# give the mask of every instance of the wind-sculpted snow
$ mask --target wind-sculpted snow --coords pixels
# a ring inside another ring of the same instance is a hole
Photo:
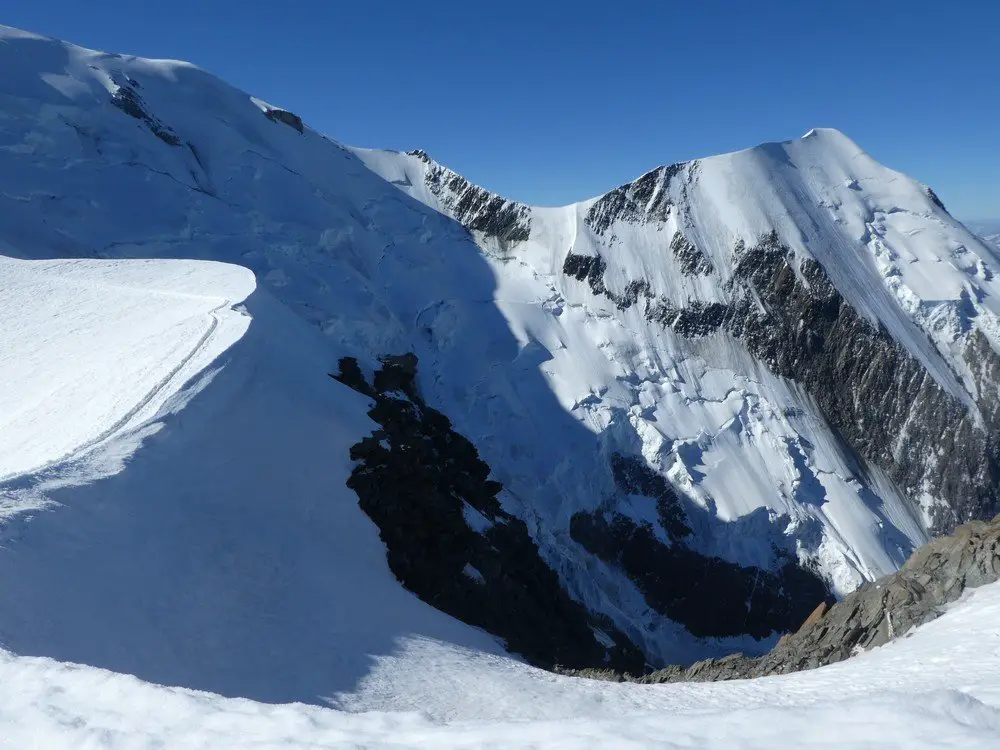
[[[0,485],[7,494],[26,477],[78,458],[156,415],[186,380],[198,374],[242,335],[247,325],[246,317],[232,309],[254,290],[254,279],[245,269],[204,262],[157,261],[107,262],[73,260],[55,261],[24,261],[0,257],[0,273],[5,281],[0,313],[0,379],[5,385],[0,394]]]

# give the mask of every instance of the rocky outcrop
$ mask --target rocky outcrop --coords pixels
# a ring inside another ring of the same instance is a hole
[[[707,275],[714,272],[714,267],[706,255],[695,245],[680,232],[676,232],[671,242],[670,248],[673,255],[683,273],[690,276]]]
[[[773,571],[756,566],[744,566],[697,551],[693,546],[699,536],[710,536],[708,513],[681,497],[664,478],[639,458],[617,454],[611,458],[611,471],[617,487],[625,494],[649,498],[655,505],[657,524],[638,522],[614,510],[575,513],[571,520],[570,536],[592,554],[617,567],[636,584],[650,606],[665,617],[680,623],[698,637],[726,637],[746,634],[758,639],[794,629],[819,602],[830,597],[824,581],[815,573],[799,566],[790,551],[776,552]],[[704,534],[694,534],[692,526],[701,526]]]
[[[459,174],[435,162],[422,149],[407,153],[424,161],[429,167],[425,177],[427,187],[449,214],[465,227],[497,241],[501,249],[505,251],[515,244],[527,240],[530,235],[530,209],[525,205],[506,199],[470,182]]]
[[[170,146],[179,146],[181,142],[180,138],[168,127],[150,113],[138,91],[140,85],[135,79],[127,78],[117,87],[111,97],[111,103],[126,114],[144,123],[149,130],[159,139]]]
[[[975,521],[958,527],[952,535],[938,538],[918,549],[898,572],[860,588],[832,606],[822,602],[793,634],[783,637],[771,652],[756,658],[736,653],[722,658],[704,660],[687,667],[675,665],[643,675],[625,674],[604,668],[579,670],[559,669],[562,673],[595,679],[653,684],[670,682],[713,681],[754,678],[811,669],[842,661],[867,649],[883,645],[938,617],[967,590],[1000,581],[1000,515],[989,522]]]
[[[726,321],[730,309],[724,304],[716,302],[690,301],[686,307],[677,307],[668,301],[661,298],[646,308],[646,318],[672,330],[682,336],[689,338],[709,335],[722,327]]]
[[[1000,372],[1000,359],[979,333],[971,337],[968,354],[971,371],[979,373],[979,414],[975,414],[939,385],[927,369],[883,328],[861,317],[832,284],[822,266],[813,259],[800,259],[771,232],[751,248],[738,244],[731,288],[734,298],[725,320],[726,329],[744,342],[752,354],[777,374],[799,382],[816,400],[824,415],[861,457],[883,468],[914,502],[926,494],[944,501],[932,508],[935,531],[944,534],[963,521],[991,517],[1000,510],[1000,426],[996,386],[987,374]]]
[[[625,310],[642,303],[643,313],[646,319],[689,338],[707,335],[716,331],[724,324],[729,308],[721,303],[692,300],[684,307],[678,307],[665,298],[655,296],[646,280],[634,279],[627,282],[622,293],[617,294],[608,289],[604,281],[604,275],[607,268],[606,262],[599,256],[578,255],[571,252],[565,258],[562,270],[565,275],[587,283],[593,294],[605,297],[613,302],[619,310]],[[704,262],[695,262],[699,273],[711,273],[712,266],[704,256],[700,256]],[[691,252],[690,258],[694,258],[694,246],[690,244]]]
[[[276,108],[269,108],[264,111],[265,116],[272,121],[285,124],[300,133],[304,133],[304,126],[303,122],[299,116],[289,111]]]
[[[948,212],[944,204],[933,190],[929,187],[926,187],[926,192],[931,201],[943,211]]]
[[[567,255],[563,265],[563,273],[580,281],[586,281],[594,295],[608,295],[603,279],[606,269],[606,262],[599,256],[592,256],[578,255],[571,252]]]
[[[783,638],[775,648],[763,657],[751,658],[736,654],[720,659],[701,661],[687,668],[675,667],[657,671],[636,680],[649,683],[684,681],[702,681],[750,678],[805,670],[841,661],[861,651],[882,645],[941,615],[947,604],[956,601],[966,590],[1000,581],[1000,515],[989,522],[976,521],[958,527],[952,535],[938,538],[917,550],[899,572],[862,587],[828,609],[820,606],[803,624],[795,634]]]
[[[565,592],[556,573],[544,562],[524,522],[504,510],[498,497],[503,486],[489,478],[491,469],[480,458],[473,444],[454,430],[448,418],[425,403],[416,386],[417,357],[409,354],[385,359],[369,384],[353,358],[342,359],[336,379],[374,400],[369,415],[380,428],[351,448],[351,459],[358,462],[346,484],[358,494],[360,507],[375,523],[386,546],[389,568],[403,585],[429,604],[463,621],[503,638],[509,650],[540,666],[567,665],[577,667],[613,666],[618,669],[642,671],[645,657],[606,619],[592,614]]]
[[[684,171],[686,164],[673,164],[652,170],[630,183],[621,186],[604,195],[591,206],[585,218],[585,223],[597,234],[604,234],[615,221],[622,221],[636,223],[644,221],[665,222],[668,218],[673,205],[670,196],[670,182]]]

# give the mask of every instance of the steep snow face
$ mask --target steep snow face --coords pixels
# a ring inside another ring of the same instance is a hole
[[[128,671],[152,679],[268,700],[321,700],[361,677],[370,657],[397,648],[400,637],[440,638],[485,651],[500,649],[493,638],[433,611],[391,580],[379,539],[347,487],[351,448],[378,426],[363,416],[371,404],[328,378],[342,356],[355,356],[369,373],[377,355],[415,351],[424,376],[456,391],[478,388],[493,355],[514,358],[517,345],[492,301],[493,277],[463,227],[403,195],[342,148],[304,127],[296,117],[237,91],[192,66],[106,55],[7,30],[0,40],[0,63],[7,74],[0,88],[0,243],[12,268],[35,269],[11,306],[10,356],[1,361],[19,382],[11,402],[26,394],[36,399],[13,429],[30,423],[39,438],[11,458],[9,536],[25,541],[0,563],[3,594],[0,639],[12,649]],[[209,349],[185,365],[181,353],[195,349],[216,315],[242,321],[227,305],[238,302],[231,278],[260,286],[246,307],[255,322],[231,352],[241,354],[197,399],[189,399],[207,381],[176,391],[222,351]],[[151,415],[187,403],[169,440],[150,440],[132,457]],[[426,336],[418,318],[442,300],[467,311],[462,321]],[[213,259],[243,266],[196,262],[118,263],[120,256]],[[31,259],[87,257],[89,265],[65,281],[67,262]],[[52,369],[90,347],[77,376]],[[28,367],[21,362],[37,329],[45,346]],[[600,655],[614,626],[589,634]],[[102,450],[79,471],[74,461],[93,445]],[[190,269],[191,288],[171,280],[181,267]],[[54,508],[22,528],[30,508]],[[53,439],[76,410],[87,416]],[[50,399],[29,380],[41,371]],[[41,305],[15,321],[16,305]],[[139,267],[150,269],[135,285],[128,281]],[[228,268],[221,282],[207,271]]]
[[[948,392],[970,405],[977,389],[959,344],[971,326],[997,343],[996,253],[951,217],[930,189],[879,164],[839,131],[816,128],[798,140],[761,146],[744,151],[658,169],[604,196],[561,209],[536,209],[495,198],[419,152],[403,155],[388,152],[356,151],[370,166],[402,189],[454,216],[475,231],[487,248],[494,248],[498,235],[528,239],[516,257],[554,273],[562,266],[567,252],[603,258],[608,289],[622,296],[629,282],[645,281],[651,293],[677,303],[727,301],[726,284],[731,281],[735,246],[773,232],[801,258],[817,259],[845,299],[868,320],[885,326]],[[489,227],[490,209],[511,221]],[[532,252],[535,244],[547,249],[549,257]]]
[[[802,140],[656,170],[606,195],[565,208],[535,209],[492,195],[418,153],[349,151],[307,128],[297,116],[249,96],[190,65],[98,53],[6,29],[0,38],[0,250],[15,258],[177,258],[221,261],[250,269],[273,324],[271,343],[243,359],[241,386],[223,411],[257,421],[217,424],[187,415],[196,407],[218,414],[207,395],[179,414],[191,433],[185,445],[205,446],[210,463],[190,462],[189,498],[231,472],[214,518],[241,517],[232,534],[283,548],[261,562],[275,598],[281,581],[304,574],[291,553],[307,523],[308,587],[241,644],[281,643],[248,661],[255,679],[284,662],[279,698],[322,695],[325,661],[302,667],[303,654],[326,646],[322,631],[343,588],[318,573],[332,565],[319,551],[322,534],[335,541],[338,516],[314,503],[357,500],[344,493],[349,449],[375,426],[361,416],[363,398],[304,416],[307,402],[332,398],[327,377],[340,357],[355,357],[367,375],[384,354],[415,353],[422,397],[472,441],[500,484],[503,512],[522,519],[569,594],[621,630],[655,663],[687,661],[737,648],[759,650],[824,593],[818,575],[838,594],[897,567],[926,535],[924,511],[949,502],[944,489],[960,485],[923,455],[931,429],[953,433],[974,449],[995,414],[983,412],[994,338],[993,256],[920,186],[876,164],[838,132],[816,131]],[[860,316],[873,358],[890,351],[939,422],[912,426],[905,398],[892,400],[892,419],[850,411],[875,401],[864,391],[834,411],[814,382],[827,382],[835,368],[798,371],[815,360],[770,335],[780,328],[754,316],[764,309],[823,318],[841,300]],[[0,631],[23,635],[11,648],[145,673],[139,641],[120,647],[96,623],[64,649],[64,631],[28,633],[32,612],[60,621],[59,599],[35,594],[0,609]],[[210,653],[178,639],[178,672],[155,678],[230,692],[241,681],[221,664],[243,664],[244,647]],[[152,480],[130,467],[115,478],[131,493],[155,484],[155,507],[171,507],[170,466],[189,457],[178,442]],[[269,505],[241,516],[235,497],[285,497],[284,481],[305,509],[272,529]],[[89,429],[43,451],[17,457],[19,471],[42,466],[102,434]],[[843,426],[882,419],[882,431],[921,439],[879,442],[863,450]],[[128,404],[140,403],[178,360],[156,348],[165,364],[135,380]],[[93,403],[95,426],[132,418],[111,396]],[[203,294],[192,332],[236,294],[223,290]],[[739,612],[711,610],[672,583],[681,578],[707,602],[724,601]],[[196,544],[200,564],[235,541]],[[191,604],[180,581],[168,588],[180,614]],[[964,354],[971,340],[983,345],[978,367]],[[357,559],[385,570],[361,540]],[[0,579],[32,581],[15,562]],[[375,627],[370,654],[391,648]],[[285,340],[306,342],[292,352],[277,343]],[[660,577],[660,560],[679,565]],[[105,601],[109,618],[122,601]]]

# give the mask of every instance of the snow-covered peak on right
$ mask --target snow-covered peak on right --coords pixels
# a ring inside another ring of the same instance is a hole
[[[1000,423],[996,373],[1000,372],[1000,290],[998,253],[951,216],[931,188],[878,162],[846,135],[832,128],[817,128],[796,139],[657,168],[598,197],[560,208],[533,207],[489,193],[420,153],[356,152],[367,165],[413,196],[464,223],[503,275],[515,260],[537,279],[553,279],[553,289],[568,302],[619,321],[632,345],[664,345],[662,329],[667,329],[668,362],[684,361],[694,354],[724,371],[757,373],[761,366],[807,392],[818,413],[860,456],[865,471],[883,471],[922,512],[927,525],[940,530],[982,513],[995,512],[998,467],[994,436]],[[619,361],[627,357],[602,331],[598,345]],[[733,363],[749,353],[749,363]]]

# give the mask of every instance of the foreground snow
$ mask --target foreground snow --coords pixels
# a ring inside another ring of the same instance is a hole
[[[555,676],[500,657],[490,657],[425,641],[407,641],[396,655],[384,658],[356,692],[340,699],[353,713],[301,705],[271,705],[149,684],[127,676],[40,659],[0,655],[0,728],[11,747],[78,748],[263,748],[416,747],[455,748],[511,747],[740,748],[995,748],[1000,729],[1000,584],[977,590],[940,619],[914,632],[912,636],[844,663],[806,673],[746,682],[644,686],[612,684]]]

